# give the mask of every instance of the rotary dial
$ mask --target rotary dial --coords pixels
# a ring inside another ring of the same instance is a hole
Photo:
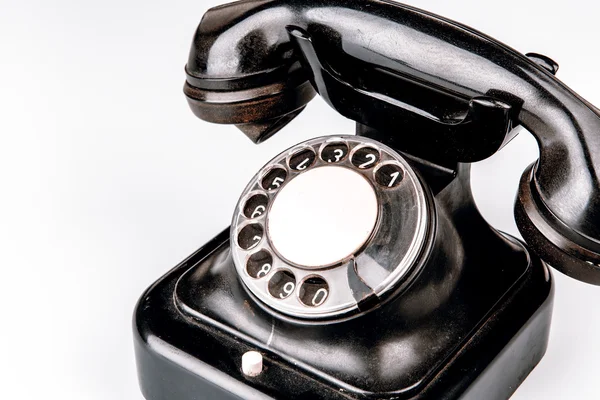
[[[231,229],[233,259],[242,282],[259,300],[278,311],[299,318],[328,318],[363,309],[363,304],[375,304],[380,297],[394,288],[418,261],[428,234],[429,207],[422,184],[408,163],[395,151],[373,140],[355,136],[336,136],[309,140],[281,154],[263,167],[246,188],[236,208]]]

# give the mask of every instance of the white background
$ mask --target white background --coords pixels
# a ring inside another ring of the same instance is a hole
[[[182,92],[185,64],[194,30],[205,10],[218,1],[90,1],[62,0],[46,2],[0,0],[0,264],[2,269],[0,296],[0,399],[143,399],[138,392],[132,345],[131,315],[137,298],[153,281],[228,225],[237,196],[257,169],[280,151],[300,141],[319,135],[353,132],[353,124],[328,109],[321,100],[315,101],[300,118],[266,144],[256,147],[233,128],[210,125],[197,120],[189,110]],[[553,3],[549,1],[415,1],[411,4],[463,22],[502,40],[522,52],[534,51],[549,55],[561,64],[560,78],[593,103],[600,105],[599,3],[582,0]],[[517,399],[600,399],[600,288],[578,283],[556,273],[556,301],[550,346],[547,355],[513,397]],[[537,156],[535,141],[524,133],[500,154],[474,167],[474,191],[484,216],[498,228],[517,234],[511,211],[520,173]]]

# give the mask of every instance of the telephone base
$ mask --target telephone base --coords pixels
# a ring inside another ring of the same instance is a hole
[[[219,249],[227,247],[229,231],[225,231],[151,286],[141,298],[136,308],[134,320],[134,340],[140,386],[146,400],[248,399],[290,398],[295,399],[361,399],[366,398],[389,399],[474,399],[499,400],[509,398],[544,355],[548,341],[554,294],[551,274],[547,267],[534,257],[526,271],[498,301],[488,315],[469,336],[464,338],[452,356],[442,362],[436,373],[417,387],[401,392],[375,393],[362,390],[350,391],[343,384],[336,386],[320,378],[319,371],[311,371],[289,362],[279,354],[259,349],[264,356],[265,369],[259,377],[249,378],[242,373],[240,363],[242,355],[247,351],[257,349],[256,345],[230,333],[231,329],[183,314],[175,301],[175,292],[179,281],[190,271],[205,272],[211,267],[210,257]]]

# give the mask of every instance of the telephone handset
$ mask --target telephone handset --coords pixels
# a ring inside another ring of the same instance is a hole
[[[466,26],[408,6],[385,0],[367,0],[362,2],[245,0],[208,10],[197,30],[186,68],[185,92],[192,111],[204,121],[235,125],[256,144],[268,139],[298,116],[317,93],[339,113],[357,122],[356,135],[321,136],[297,145],[275,157],[254,176],[241,196],[230,227],[164,277],[143,296],[136,311],[136,351],[142,390],[148,399],[192,399],[202,390],[208,398],[313,398],[340,399],[381,398],[506,399],[545,354],[554,294],[549,265],[574,278],[600,286],[600,112],[554,77],[559,65],[541,54],[522,54]],[[492,229],[477,211],[469,188],[469,163],[490,157],[512,139],[518,126],[524,126],[537,138],[541,158],[523,173],[515,208],[516,222],[527,244]]]
[[[600,135],[600,112],[554,77],[558,67],[552,60],[538,55],[525,56],[474,30],[431,14],[389,1],[367,1],[342,4],[332,1],[255,1],[236,3],[209,11],[198,28],[186,70],[188,75],[185,91],[193,111],[207,121],[236,124],[256,142],[264,140],[293,119],[313,97],[308,81],[330,105],[343,115],[378,132],[366,134],[407,153],[442,164],[479,161],[492,155],[511,139],[512,128],[523,124],[536,138],[540,147],[540,160],[525,173],[520,188],[516,211],[519,228],[530,246],[555,268],[584,281],[600,285]]]

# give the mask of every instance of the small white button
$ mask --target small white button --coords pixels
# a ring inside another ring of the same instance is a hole
[[[263,359],[262,355],[258,352],[254,351],[249,351],[242,355],[242,370],[244,374],[251,377],[255,377],[261,374],[263,367]]]

